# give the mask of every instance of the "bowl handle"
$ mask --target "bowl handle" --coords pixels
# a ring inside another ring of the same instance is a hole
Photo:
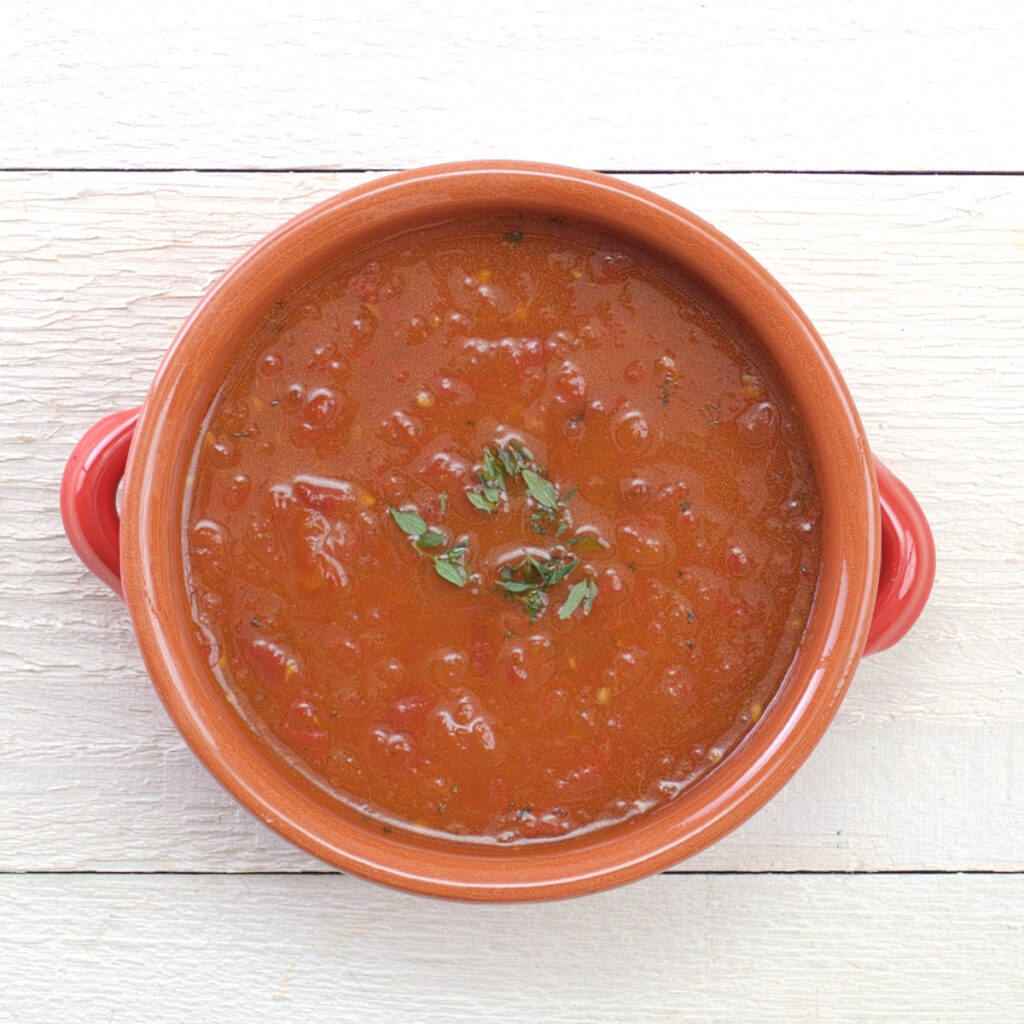
[[[89,429],[75,447],[64,470],[60,495],[61,513],[66,533],[72,546],[86,567],[123,598],[121,578],[119,541],[120,519],[117,506],[117,492],[125,470],[132,438],[141,409],[136,408],[107,416]]]
[[[875,608],[864,653],[871,654],[887,649],[900,640],[911,628],[924,608],[934,580],[936,558],[933,538],[923,511],[907,487],[881,462],[874,458],[881,510],[881,564]]]

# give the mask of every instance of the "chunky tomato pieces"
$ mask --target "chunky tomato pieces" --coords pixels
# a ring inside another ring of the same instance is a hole
[[[811,607],[820,559],[820,509],[810,454],[784,389],[749,331],[708,294],[651,254],[582,226],[513,216],[409,233],[352,256],[278,304],[252,338],[210,410],[186,503],[186,570],[199,639],[231,700],[280,753],[383,827],[425,830],[480,841],[514,842],[553,838],[622,821],[661,806],[716,766],[754,725],[787,674]]]

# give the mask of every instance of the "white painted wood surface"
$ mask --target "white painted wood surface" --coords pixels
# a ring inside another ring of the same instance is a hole
[[[337,1022],[341,1024],[396,1024],[462,1021],[519,1024],[655,1024],[659,1022],[790,1024],[795,1021],[972,1024],[1020,1020],[1024,983],[1019,958],[1024,878],[910,876],[663,876],[583,900],[512,908],[439,904],[335,876],[219,876],[0,878],[0,895],[8,928],[24,942],[8,954],[20,966],[0,992],[0,1019],[24,1021],[165,1023],[171,1021]]]
[[[77,7],[15,0],[0,15],[0,750],[0,1022],[249,1020],[438,1021],[1024,1021],[1024,510],[1024,146],[1013,99],[1024,90],[1021,7],[990,0],[966,6],[733,2],[549,11],[534,3],[440,9],[427,3],[383,2],[370,9],[310,3],[294,16],[258,4]],[[745,245],[790,289],[821,330],[847,377],[877,452],[910,484],[931,517],[940,556],[935,594],[919,625],[897,648],[864,662],[831,730],[791,785],[751,822],[674,873],[584,900],[541,907],[459,907],[396,894],[329,873],[248,817],[204,774],[168,722],[145,677],[123,609],[69,552],[56,510],[59,475],[72,444],[95,418],[138,402],[175,329],[223,267],[285,217],[366,177],[357,173],[265,173],[279,167],[389,167],[484,155],[527,156],[605,168],[997,171],[1004,175],[655,174],[634,179],[697,211]],[[251,173],[129,171],[53,173],[54,168],[161,168],[253,168]]]
[[[1024,10],[1017,1],[886,0],[646,0],[635,4],[596,0],[583,7],[532,0],[457,0],[444,4],[422,0],[304,0],[295,13],[279,2],[233,0],[78,4],[48,0],[6,0],[0,19],[0,153],[6,167],[396,168],[463,156],[545,159],[601,169],[629,169],[1006,170],[1024,165],[1024,138],[1018,119],[1019,86],[1024,75]]]

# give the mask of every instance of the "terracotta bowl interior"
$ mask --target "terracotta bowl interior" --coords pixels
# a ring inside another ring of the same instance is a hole
[[[702,221],[656,196],[603,176],[538,164],[470,164],[427,169],[383,179],[330,200],[288,223],[253,249],[216,285],[186,323],[154,380],[135,439],[126,482],[121,558],[126,596],[149,672],[177,727],[214,775],[252,811],[285,836],[338,867],[420,892],[475,899],[544,898],[591,891],[659,870],[701,849],[744,820],[776,792],[808,754],[835,712],[863,647],[878,571],[877,497],[869,453],[845,385],[816,332],[786,292],[749,256]],[[825,508],[823,568],[815,605],[799,655],[778,695],[745,741],[708,775],[666,807],[642,820],[579,838],[508,849],[385,831],[344,810],[308,777],[269,752],[228,704],[195,643],[182,572],[182,504],[192,453],[220,379],[270,307],[319,272],[362,246],[416,227],[509,210],[588,222],[661,253],[720,296],[765,344],[801,413],[813,451]]]

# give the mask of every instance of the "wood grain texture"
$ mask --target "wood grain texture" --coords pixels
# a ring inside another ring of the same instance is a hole
[[[6,0],[0,35],[0,157],[3,167],[208,168],[381,168],[473,157],[515,156],[600,168],[859,170],[1005,170],[1024,167],[1024,142],[1013,97],[1024,92],[1023,11],[1017,0],[975,0],[970,4],[894,4],[885,0],[766,0],[762,3],[648,0],[630,5],[597,0],[583,8],[531,0],[442,4],[413,0],[385,0],[371,4],[308,0],[294,7],[270,2],[82,4],[64,0]]]
[[[913,634],[891,651],[865,661],[838,718],[809,763],[775,801],[744,827],[684,867],[689,870],[1024,869],[1024,624],[1020,580],[1024,556],[1024,273],[1024,178],[674,175],[637,179],[708,218],[748,248],[794,293],[824,335],[849,381],[876,451],[911,485],[932,520],[939,551],[939,575],[931,603]],[[166,346],[205,288],[250,244],[295,212],[366,177],[337,174],[7,174],[0,175],[0,263],[6,299],[0,317],[0,743],[0,870],[302,870],[316,865],[241,811],[204,772],[172,729],[149,686],[122,605],[80,566],[63,537],[57,506],[58,481],[70,448],[88,425],[104,414],[139,402]]]
[[[950,877],[664,876],[618,891],[560,904],[490,907],[443,904],[381,890],[351,878],[308,876],[0,877],[0,961],[19,965],[0,985],[0,1020],[32,1022],[151,1022],[227,1020],[273,1022],[334,1021],[340,1024],[448,1024],[484,1021],[560,1024],[730,1024],[742,1020],[768,1024],[891,1024],[896,1020],[934,1024],[1018,1024],[1024,1015],[1024,877]]]

